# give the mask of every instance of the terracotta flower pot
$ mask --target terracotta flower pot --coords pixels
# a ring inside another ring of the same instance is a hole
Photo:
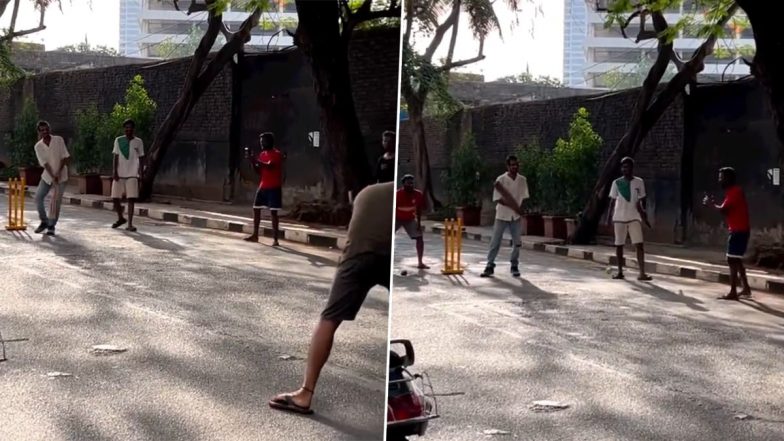
[[[545,236],[543,217],[539,214],[525,214],[522,219],[523,225],[523,235],[532,236]]]
[[[577,219],[571,218],[567,218],[566,220],[565,218],[566,230],[566,234],[568,238],[569,238],[573,237],[576,231],[577,227]]]
[[[27,187],[29,188],[38,186],[40,182],[44,169],[41,167],[19,167],[19,172],[20,178],[23,178]]]
[[[456,213],[457,217],[462,219],[463,226],[479,226],[481,222],[481,207],[456,207]]]
[[[80,194],[90,194],[101,195],[103,190],[102,185],[101,179],[100,175],[96,174],[82,174],[74,176],[74,177],[77,182],[78,186],[78,190]]]
[[[567,229],[565,220],[566,218],[562,216],[543,216],[544,228],[545,234],[544,232],[545,237],[566,240],[567,238]]]
[[[101,178],[102,190],[101,194],[106,197],[110,197],[111,195],[111,190],[113,177],[111,176],[105,175],[101,175],[100,180]]]

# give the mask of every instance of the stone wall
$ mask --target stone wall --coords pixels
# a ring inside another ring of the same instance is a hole
[[[636,157],[636,173],[646,181],[654,231],[645,233],[648,240],[668,243],[677,242],[722,246],[726,240],[726,228],[719,214],[700,205],[706,192],[722,197],[716,181],[718,168],[729,165],[735,168],[749,201],[754,239],[757,243],[784,242],[784,191],[768,175],[781,165],[781,144],[776,135],[769,104],[763,90],[755,80],[727,84],[699,86],[691,95],[679,98],[665,113],[650,133]],[[590,113],[594,128],[605,141],[601,162],[603,163],[625,132],[639,91],[635,90],[585,97],[575,97],[543,101],[485,106],[468,110],[447,120],[426,120],[426,134],[437,196],[444,200],[445,192],[439,176],[449,168],[450,149],[460,143],[461,133],[471,130],[486,164],[492,165],[502,174],[504,157],[522,144],[537,142],[544,147],[553,148],[557,137],[566,137],[571,116],[578,107],[585,106]],[[412,173],[414,169],[410,124],[407,120],[401,125],[400,158],[400,173]],[[520,159],[525,170],[525,157]]]
[[[431,120],[426,123],[428,150],[432,164],[437,194],[445,199],[445,192],[440,180],[441,172],[448,169],[451,148],[459,144],[462,133],[470,130],[474,135],[485,164],[497,169],[499,174],[503,172],[505,157],[523,144],[536,143],[543,147],[552,148],[559,137],[567,137],[569,124],[574,113],[580,106],[589,110],[594,128],[604,139],[603,162],[624,134],[637,96],[636,90],[609,94],[572,97],[541,101],[486,106],[469,109],[446,121]],[[637,157],[637,174],[646,180],[650,209],[654,215],[654,230],[649,236],[654,240],[672,242],[677,227],[680,223],[680,160],[684,135],[683,102],[679,99],[663,116],[644,143]],[[413,172],[414,164],[409,124],[407,120],[401,126],[400,173]],[[525,158],[521,158],[522,167],[525,168]]]
[[[221,200],[232,193],[226,187],[230,175],[232,115],[236,115],[242,123],[237,129],[243,133],[238,142],[258,146],[257,135],[260,128],[282,134],[290,132],[294,151],[306,151],[307,131],[319,131],[320,111],[314,99],[314,87],[309,63],[297,49],[284,53],[246,55],[245,67],[257,70],[243,75],[251,80],[243,81],[241,94],[233,94],[232,66],[226,67],[202,97],[172,145],[156,181],[155,193],[192,198]],[[15,114],[20,110],[24,96],[34,98],[42,118],[49,120],[54,130],[69,142],[73,139],[75,113],[94,103],[103,112],[109,112],[114,104],[122,101],[128,82],[137,73],[143,76],[151,97],[159,104],[155,123],[160,124],[177,97],[190,59],[63,72],[51,72],[26,79],[7,89],[0,89],[0,161],[7,162],[8,154],[3,137],[12,130]],[[397,116],[399,29],[382,29],[356,33],[351,44],[351,71],[356,105],[370,161],[374,161],[381,154],[380,140],[383,130],[394,130]],[[288,193],[301,200],[321,196],[321,183],[324,171],[318,160],[306,156],[287,171],[287,179],[293,186]],[[246,200],[256,177],[244,174],[235,192],[240,201]],[[288,113],[283,117],[275,109],[285,109]],[[234,96],[243,104],[232,106]],[[287,197],[286,204],[294,204],[295,200]],[[248,99],[258,92],[258,99]]]

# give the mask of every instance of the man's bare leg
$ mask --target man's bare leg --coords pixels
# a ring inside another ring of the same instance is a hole
[[[739,260],[738,264],[738,268],[740,276],[741,281],[743,285],[743,289],[740,294],[741,297],[751,297],[752,293],[748,281],[745,266],[742,260]]]
[[[618,269],[618,273],[612,278],[617,279],[624,279],[623,268],[624,250],[624,246],[616,246],[616,254]]]
[[[253,210],[254,215],[253,226],[253,230],[252,235],[244,239],[247,241],[252,242],[258,242],[258,237],[259,239],[258,233],[261,217],[261,209],[255,208]]]
[[[737,259],[728,257],[727,259],[730,271],[730,281],[731,287],[730,292],[726,295],[718,298],[725,300],[738,300],[737,287],[739,281]]]
[[[424,249],[424,240],[421,236],[415,239],[416,248],[418,259],[418,269],[429,269],[429,266],[425,265],[423,261]]]
[[[279,238],[279,221],[278,210],[271,210],[272,225],[273,231],[273,246],[280,246],[278,238]]]
[[[128,202],[128,225],[127,229],[131,231],[136,231],[136,229],[133,225],[134,212],[135,208],[135,199],[129,199]]]
[[[646,273],[645,266],[645,258],[644,245],[641,243],[636,245],[637,257],[638,264],[639,268],[639,275],[638,280],[643,281],[648,281],[652,278]]]
[[[121,203],[121,199],[113,198],[114,210],[118,214],[118,219],[112,226],[112,228],[117,228],[127,222],[123,216],[124,208]]]
[[[285,396],[290,396],[292,401],[298,406],[309,410],[312,400],[314,391],[322,369],[330,355],[336,331],[342,322],[321,319],[318,324],[313,334],[309,350],[307,364],[302,387],[294,392],[280,394],[274,397],[272,401],[285,400]]]

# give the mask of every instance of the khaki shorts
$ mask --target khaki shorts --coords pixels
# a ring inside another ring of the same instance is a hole
[[[372,253],[365,253],[340,262],[337,268],[327,305],[320,316],[324,319],[334,321],[349,321],[354,320],[370,290],[377,285],[390,289],[391,257]]]
[[[419,229],[416,220],[396,221],[395,228],[396,233],[402,226],[406,232],[411,239],[417,239],[423,237],[422,233]]]
[[[121,178],[116,181],[112,181],[111,197],[114,199],[122,199],[124,193],[127,199],[138,199],[138,178]]]
[[[627,237],[631,237],[631,243],[635,245],[643,243],[643,233],[641,221],[634,221],[630,222],[618,222],[614,223],[615,239],[615,246],[624,246],[626,242]]]

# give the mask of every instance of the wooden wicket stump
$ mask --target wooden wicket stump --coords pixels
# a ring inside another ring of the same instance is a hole
[[[444,266],[441,272],[445,275],[463,275],[463,269],[461,265],[462,243],[462,229],[463,231],[462,219],[446,219],[444,222]]]
[[[8,193],[8,222],[5,228],[9,231],[23,231],[27,229],[24,219],[26,184],[25,179],[13,178],[9,180]]]

